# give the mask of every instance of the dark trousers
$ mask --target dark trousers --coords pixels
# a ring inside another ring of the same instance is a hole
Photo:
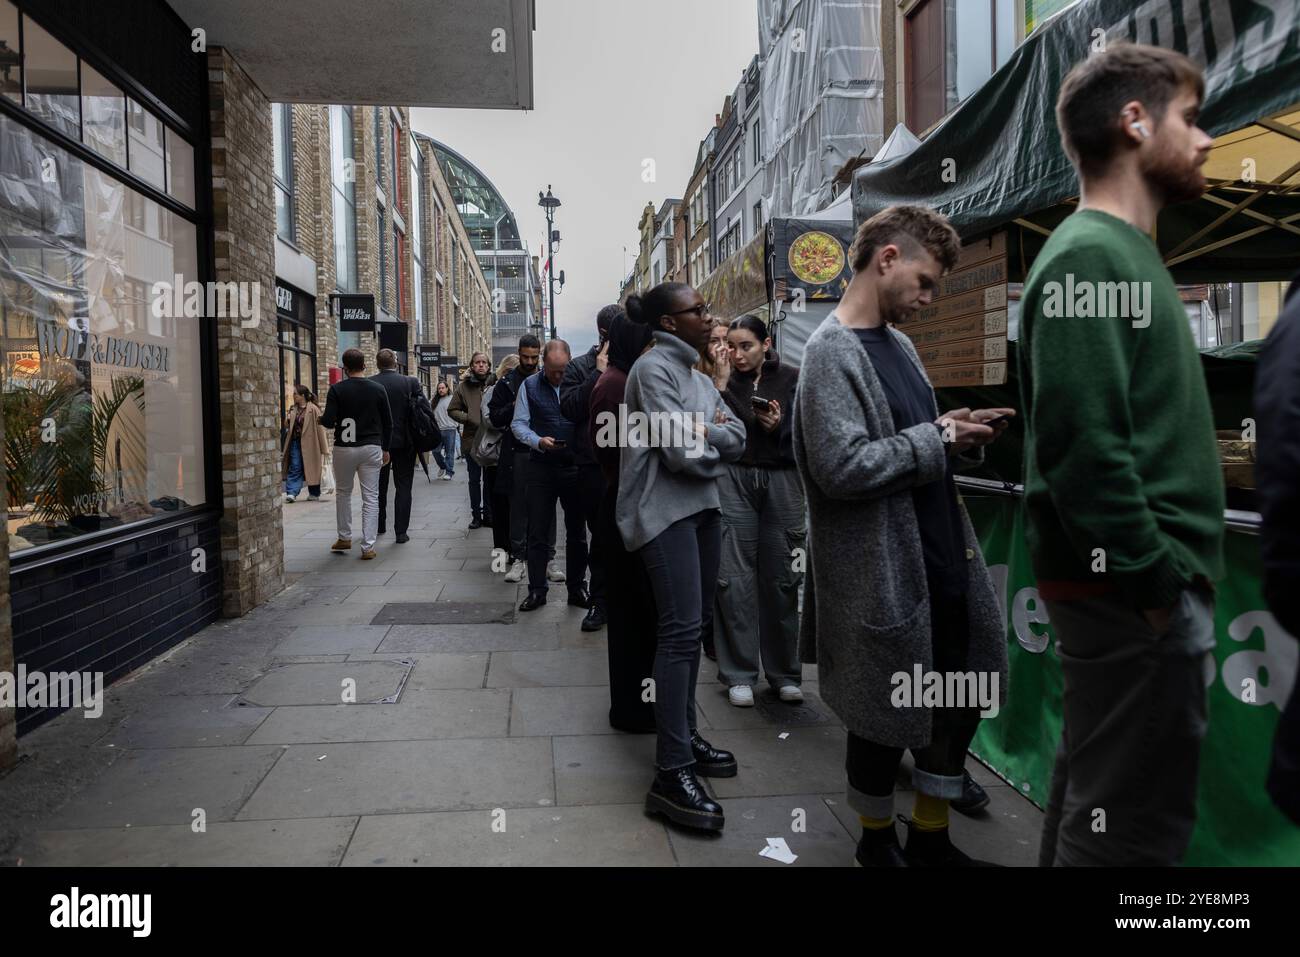
[[[913,782],[917,791],[935,797],[952,799],[960,796],[967,751],[980,722],[980,708],[936,708],[932,717],[931,741],[926,747],[911,749],[915,765]],[[850,733],[847,740],[846,769],[848,781],[848,802],[859,814],[874,818],[892,818],[895,784],[904,749],[880,744]],[[932,631],[932,669],[937,673],[965,672],[969,648],[969,625],[965,600],[964,596],[951,599],[933,599],[930,604]]]
[[[587,563],[590,570],[590,596],[594,606],[604,612],[608,612],[607,589],[607,548],[601,518],[602,505],[605,494],[605,481],[599,465],[578,466],[584,520],[591,537]]]
[[[512,560],[526,561],[528,552],[529,511],[527,493],[528,476],[531,464],[529,450],[510,452],[514,457],[512,465],[512,488],[504,490],[513,500],[513,506],[509,514],[510,553]],[[548,562],[555,556],[556,525],[555,516],[552,508],[547,524]]]
[[[640,549],[658,611],[657,646],[654,665],[655,717],[658,735],[656,761],[659,768],[670,769],[695,764],[689,739],[697,726],[695,692],[698,674],[702,623],[712,618],[721,552],[721,523],[719,510],[709,508],[677,521]]]
[[[508,557],[510,548],[510,534],[509,527],[511,518],[510,497],[497,487],[498,468],[490,466],[483,469],[485,487],[490,489],[490,513],[493,518],[492,528],[493,532],[493,548],[505,551]]]
[[[471,509],[473,517],[488,522],[492,521],[490,489],[484,494],[486,484],[484,479],[482,467],[471,457],[466,455],[465,460],[468,477]]]
[[[529,594],[547,594],[547,566],[551,551],[546,535],[554,520],[557,500],[564,510],[566,535],[566,582],[569,592],[573,593],[583,586],[588,552],[581,491],[576,468],[556,466],[540,461],[532,461],[529,467],[527,488],[528,526],[528,564]]]
[[[379,518],[378,527],[381,534],[386,530],[387,502],[390,472],[395,486],[394,499],[394,516],[393,527],[395,534],[401,535],[407,532],[410,520],[412,501],[412,487],[416,458],[415,449],[408,447],[390,450],[390,463],[382,468],[380,475],[379,496]]]
[[[1208,591],[1190,587],[1182,590],[1165,633],[1159,636],[1139,611],[1113,594],[1080,600],[1045,602],[1056,639],[1063,684],[1063,725],[1043,827],[1039,866],[1173,866],[1180,861],[1190,841],[1195,822],[1201,744],[1207,729],[1205,664],[1215,645],[1213,598]]]
[[[609,723],[614,728],[629,732],[648,732],[655,730],[654,705],[646,691],[646,680],[652,678],[656,653],[658,617],[651,586],[640,555],[626,550],[616,523],[617,486],[610,486],[602,500],[599,519],[599,539],[603,547],[607,598],[607,647],[610,693]]]

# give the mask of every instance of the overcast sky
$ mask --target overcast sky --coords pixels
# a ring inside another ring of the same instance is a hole
[[[530,252],[545,259],[545,218],[536,196],[549,185],[563,204],[555,213],[562,241],[555,257],[555,268],[566,272],[565,292],[556,294],[557,331],[578,352],[595,343],[595,315],[601,306],[617,300],[619,284],[632,265],[639,241],[637,225],[643,205],[681,196],[692,171],[697,147],[758,49],[757,0],[537,0],[537,27],[533,35],[534,111],[412,109],[412,126],[464,154],[490,178],[513,211]],[[655,182],[643,182],[643,160],[654,159]]]

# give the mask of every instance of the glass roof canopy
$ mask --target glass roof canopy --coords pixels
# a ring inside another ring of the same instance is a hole
[[[463,224],[476,251],[507,250],[522,250],[523,246],[514,215],[490,180],[469,160],[439,141],[428,138],[456,205]]]

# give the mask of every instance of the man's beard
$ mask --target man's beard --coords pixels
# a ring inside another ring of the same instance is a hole
[[[906,322],[914,315],[914,311],[902,305],[901,301],[887,289],[882,291],[880,299],[880,308],[882,319],[886,322],[895,325]]]
[[[1142,172],[1147,181],[1160,192],[1166,205],[1192,200],[1201,197],[1205,188],[1205,181],[1200,165],[1188,163],[1173,155],[1157,154],[1143,165]]]

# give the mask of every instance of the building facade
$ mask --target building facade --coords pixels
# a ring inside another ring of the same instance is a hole
[[[653,287],[661,282],[669,280],[676,270],[676,256],[678,251],[675,242],[675,226],[680,199],[672,198],[663,201],[655,215],[655,231],[652,238],[649,256],[650,268],[649,287]]]
[[[311,18],[308,0],[284,0],[273,9],[141,0],[70,4],[59,0],[0,0],[0,304],[0,346],[7,516],[0,543],[0,672],[101,674],[109,684],[223,615],[241,616],[285,587],[280,438],[286,386],[303,380],[323,391],[349,334],[373,357],[376,333],[340,334],[328,308],[331,292],[374,290],[379,320],[406,327],[436,320],[436,304],[416,296],[416,271],[438,267],[411,252],[431,219],[412,187],[423,175],[405,111],[373,106],[274,109],[273,101],[356,102],[391,84],[415,104],[531,108],[531,0],[509,0],[512,61],[470,81],[441,63],[387,64],[383,83],[360,82],[346,64],[322,71],[326,50],[346,41],[357,57],[377,58],[397,37],[393,26],[377,20],[360,39],[348,37],[355,25],[323,20],[298,38],[295,57],[258,57],[259,43],[274,43],[279,17]],[[0,710],[0,768],[14,759],[17,737],[69,705],[57,700]],[[493,29],[496,15],[472,10],[427,17],[428,40],[466,45]],[[486,341],[488,287],[466,267],[463,312],[447,313],[468,346]]]

